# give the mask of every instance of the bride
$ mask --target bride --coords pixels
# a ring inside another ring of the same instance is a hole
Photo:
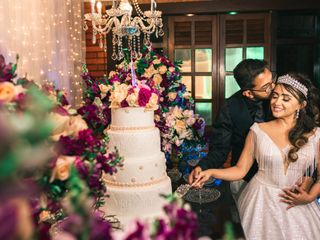
[[[283,239],[318,239],[320,235],[320,209],[315,200],[308,204],[296,206],[287,210],[288,204],[279,200],[283,188],[294,188],[296,184],[301,185],[301,180],[312,176],[314,170],[318,168],[318,180],[320,174],[320,130],[317,126],[319,122],[318,93],[309,79],[302,75],[291,73],[278,78],[278,82],[271,95],[271,109],[275,120],[264,123],[254,123],[251,127],[242,153],[236,166],[225,169],[210,169],[200,172],[192,186],[201,187],[211,176],[228,181],[240,180],[244,177],[253,163],[254,159],[258,160],[259,170],[240,195],[237,204],[243,228],[247,239],[270,239],[274,240]],[[314,183],[308,194],[314,200],[320,193],[320,180]]]

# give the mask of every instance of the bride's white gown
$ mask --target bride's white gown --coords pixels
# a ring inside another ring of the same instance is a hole
[[[319,158],[319,149],[320,127],[309,139],[308,143],[298,151],[299,159],[295,162],[290,164],[286,172],[284,166],[284,160],[290,147],[288,146],[281,150],[266,133],[256,123],[251,126],[251,133],[253,137],[252,146],[255,146],[252,153],[259,165],[259,170],[243,191],[240,196],[237,203],[242,225],[247,239],[250,240],[254,239],[259,240],[267,239],[278,240],[298,240],[306,239],[311,240],[320,239],[320,208],[315,201],[309,204],[305,205],[296,206],[286,211],[287,205],[279,201],[279,194],[282,193],[281,189],[287,187],[292,187],[300,177],[307,173],[313,172],[315,163]]]

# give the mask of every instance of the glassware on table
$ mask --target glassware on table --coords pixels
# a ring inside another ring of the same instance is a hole
[[[221,193],[216,189],[208,186],[212,184],[213,184],[215,180],[213,177],[204,183],[204,187],[202,188],[191,188],[183,197],[184,200],[191,202],[199,203],[199,204],[212,202],[216,200],[220,197]],[[198,157],[196,158],[187,160],[187,163],[193,168],[198,165],[198,164],[201,159],[202,158]],[[189,174],[187,174],[183,176],[183,178],[187,183],[188,181]]]
[[[176,151],[174,150],[172,150],[172,153],[170,157],[172,164],[173,168],[167,170],[167,173],[170,178],[172,182],[178,182],[182,176],[182,173],[180,172],[178,167],[179,163],[179,158]]]

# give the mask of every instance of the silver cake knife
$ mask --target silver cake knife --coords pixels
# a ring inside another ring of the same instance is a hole
[[[183,184],[181,185],[176,189],[175,194],[176,196],[181,198],[189,191],[192,186],[193,185],[187,184]]]

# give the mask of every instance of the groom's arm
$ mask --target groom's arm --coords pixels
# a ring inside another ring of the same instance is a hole
[[[198,166],[203,170],[211,168],[221,168],[225,162],[229,153],[231,150],[231,142],[233,130],[233,125],[230,115],[230,111],[229,106],[227,101],[225,104],[223,104],[215,121],[212,132],[209,137],[209,150],[207,156],[201,160]]]

